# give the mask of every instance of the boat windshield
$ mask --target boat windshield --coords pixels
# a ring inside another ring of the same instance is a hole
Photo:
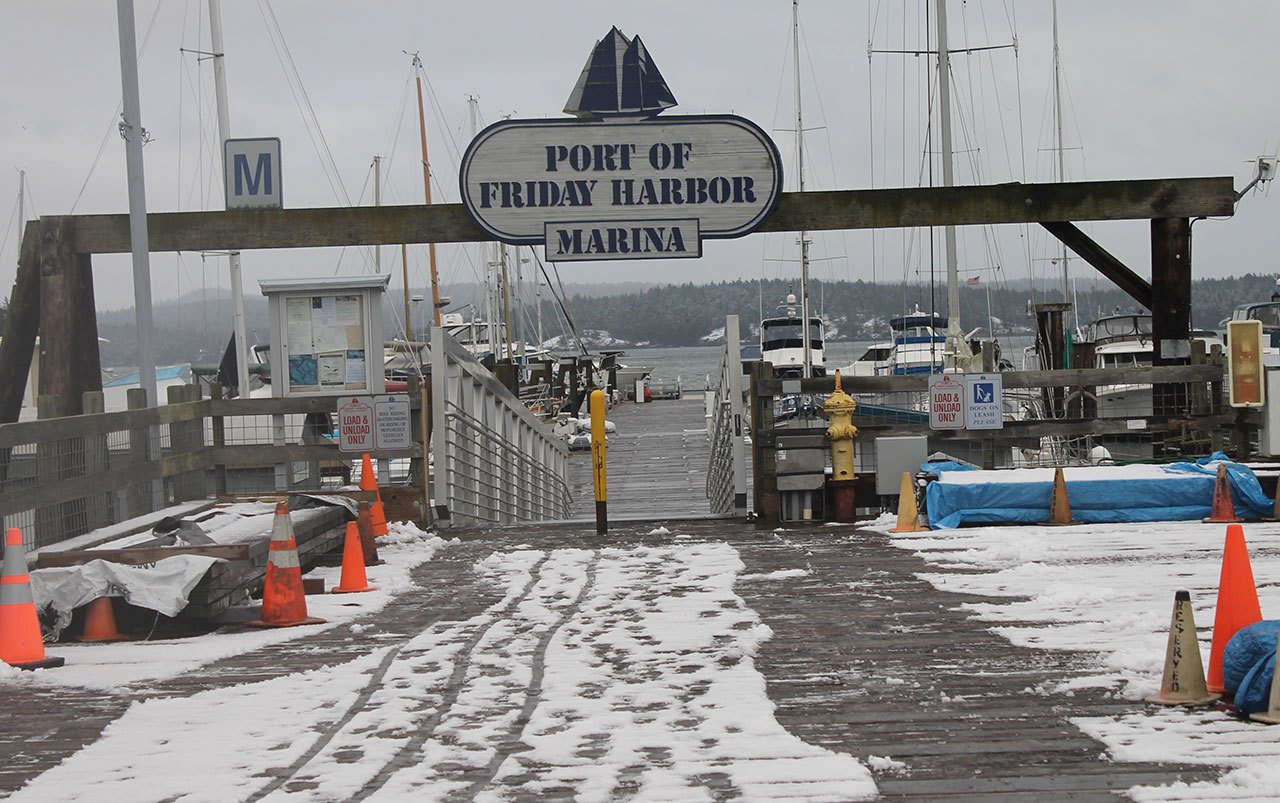
[[[1098,355],[1098,366],[1103,368],[1151,367],[1153,357],[1151,352],[1121,352],[1119,353],[1106,353]]]
[[[1248,308],[1246,319],[1261,321],[1264,327],[1280,327],[1280,304],[1255,305]]]
[[[1129,315],[1125,316],[1116,316],[1099,319],[1093,325],[1093,337],[1095,341],[1113,338],[1147,336],[1151,334],[1152,328],[1151,317],[1146,315]]]
[[[787,348],[803,348],[803,333],[801,321],[797,319],[776,319],[763,321],[761,334],[762,342],[762,350],[767,350]],[[810,349],[822,349],[822,324],[815,320],[810,323]]]
[[[866,351],[859,359],[859,361],[870,362],[879,362],[888,360],[891,354],[891,347],[887,346],[873,346]]]

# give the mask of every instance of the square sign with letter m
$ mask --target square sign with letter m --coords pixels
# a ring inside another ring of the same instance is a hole
[[[263,138],[259,139],[229,139],[224,142],[224,179],[226,208],[282,208],[280,138]]]

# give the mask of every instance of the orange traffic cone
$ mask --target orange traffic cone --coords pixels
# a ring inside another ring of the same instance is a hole
[[[19,528],[9,528],[6,533],[2,574],[0,578],[0,661],[21,669],[36,669],[62,666],[66,659],[46,655],[37,613],[30,585],[22,536]]]
[[[281,501],[277,506],[272,531],[261,613],[261,619],[247,622],[246,625],[257,627],[283,627],[322,623],[326,620],[308,616],[294,532],[287,503]]]
[[[375,537],[387,535],[388,531],[385,513],[371,459],[369,454],[365,453],[362,458],[362,464],[360,480],[360,490],[375,492],[375,500],[371,507],[371,514],[372,530]]]
[[[110,597],[103,596],[93,600],[87,607],[82,632],[75,640],[85,642],[99,642],[123,640],[125,637],[118,631],[113,609],[113,604]]]
[[[929,528],[920,525],[915,494],[914,483],[910,473],[904,471],[901,479],[899,496],[897,525],[889,531],[894,533],[927,531]]]
[[[346,528],[341,576],[339,585],[333,589],[333,593],[353,593],[371,591],[376,589],[368,585],[360,534],[356,522],[348,522]]]
[[[358,506],[358,513],[356,521],[362,547],[365,567],[382,564],[378,555],[375,537],[373,533],[369,502],[361,500]]]
[[[1210,516],[1202,521],[1206,523],[1233,523],[1242,521],[1235,514],[1232,497],[1225,464],[1219,462],[1214,488],[1211,512]]]
[[[1069,498],[1065,484],[1064,473],[1062,467],[1057,467],[1055,471],[1051,501],[1049,511],[1049,525],[1063,525],[1072,524],[1071,512]]]
[[[1231,524],[1227,528],[1216,608],[1208,676],[1208,688],[1211,692],[1220,693],[1224,691],[1223,678],[1223,662],[1226,645],[1234,634],[1242,628],[1261,620],[1260,606],[1242,527],[1238,524]]]
[[[1210,693],[1206,688],[1205,678],[1189,592],[1176,591],[1160,693],[1147,698],[1148,702],[1164,705],[1194,706],[1207,704],[1217,699],[1218,695]]]
[[[1277,639],[1277,655],[1276,668],[1273,672],[1272,682],[1270,687],[1268,711],[1250,714],[1250,719],[1268,724],[1280,724],[1280,639]]]

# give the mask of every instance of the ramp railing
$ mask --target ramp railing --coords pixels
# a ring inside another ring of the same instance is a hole
[[[707,475],[706,490],[712,513],[745,516],[747,511],[747,496],[745,450],[745,428],[743,414],[743,379],[738,315],[728,315],[725,321],[725,347],[716,388],[708,392],[711,396],[708,423],[708,434],[710,441],[710,462]]]
[[[198,385],[167,387],[167,404],[148,406],[145,391],[137,387],[127,391],[128,410],[104,412],[103,392],[84,393],[82,415],[55,417],[52,397],[40,397],[37,419],[0,425],[0,519],[5,527],[19,527],[28,548],[46,547],[113,525],[119,533],[152,528],[157,513],[216,495],[307,492],[333,490],[349,485],[358,454],[342,452],[332,430],[338,396],[269,399],[222,399],[216,386],[213,398],[202,398]],[[421,428],[415,424],[410,449],[369,451],[380,467],[379,482],[388,510],[421,511]],[[411,404],[421,402],[412,393]]]
[[[433,497],[437,521],[441,524],[500,524],[568,518],[570,498],[567,476],[568,447],[462,346],[439,327],[433,327],[431,339]]]

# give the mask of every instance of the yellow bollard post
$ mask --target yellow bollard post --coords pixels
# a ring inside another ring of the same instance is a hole
[[[605,415],[605,393],[598,389],[591,392],[589,405],[590,409],[593,468],[597,534],[602,535],[607,532],[607,487],[606,464]]]
[[[854,469],[853,447],[858,428],[851,423],[856,401],[842,390],[840,371],[835,372],[835,390],[823,404],[830,423],[826,434],[831,443],[832,463],[832,482],[835,512],[835,520],[841,522],[853,522],[855,518],[855,487],[856,476]]]

